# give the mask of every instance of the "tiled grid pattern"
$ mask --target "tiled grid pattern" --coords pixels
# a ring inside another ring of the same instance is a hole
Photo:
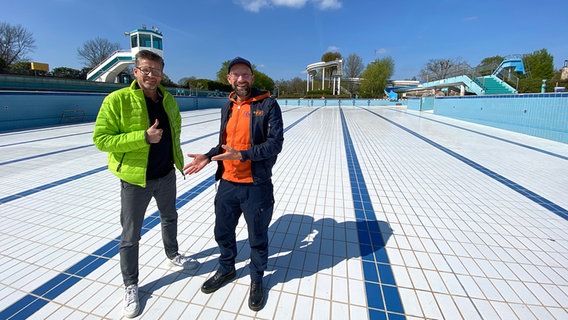
[[[568,147],[564,144],[392,107],[363,109],[355,107],[285,108],[285,145],[274,171],[276,206],[270,230],[271,254],[265,280],[268,301],[264,309],[256,314],[247,308],[248,282],[246,228],[242,222],[237,232],[239,249],[237,280],[208,296],[198,290],[203,281],[216,270],[217,249],[212,236],[213,164],[194,176],[183,178],[178,174],[179,241],[183,249],[197,257],[203,265],[197,270],[188,272],[172,269],[165,263],[159,229],[154,225],[155,203],[151,202],[141,248],[141,318],[266,319],[387,319],[369,283],[365,252],[358,236],[357,203],[348,161],[350,151],[355,157],[382,237],[390,265],[383,265],[392,272],[396,290],[383,298],[387,299],[398,293],[406,319],[563,319],[568,317],[567,222],[561,211],[568,207]],[[32,319],[120,318],[122,289],[117,256],[112,249],[120,230],[118,223],[118,180],[105,169],[106,157],[91,145],[92,123],[0,135],[0,242],[0,312],[5,315],[42,288],[53,289],[49,300],[40,301],[41,307],[30,307]],[[217,142],[219,110],[184,111],[183,152],[204,152]],[[464,162],[460,156],[526,189],[560,208],[556,214],[505,184]],[[78,274],[73,285],[50,287],[50,282],[70,274]],[[86,265],[84,261],[101,261],[78,273],[68,268]],[[353,146],[345,147],[346,133]],[[25,318],[17,312],[14,319]]]

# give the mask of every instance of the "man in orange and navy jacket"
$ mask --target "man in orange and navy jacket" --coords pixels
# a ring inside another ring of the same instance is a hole
[[[221,125],[218,145],[205,154],[187,154],[194,160],[184,167],[184,174],[196,173],[212,161],[217,161],[218,166],[215,178],[220,181],[214,203],[216,216],[214,232],[215,238],[220,250],[219,265],[217,272],[202,285],[201,291],[208,294],[214,292],[236,276],[235,261],[237,254],[235,231],[239,218],[243,213],[247,224],[249,241],[251,249],[249,266],[251,281],[248,305],[251,310],[258,311],[264,307],[264,293],[262,280],[268,259],[268,227],[272,218],[274,203],[272,176],[272,168],[283,146],[283,124],[281,110],[276,100],[270,97],[270,93],[257,90],[253,87],[254,76],[251,64],[248,60],[238,57],[229,62],[227,80],[235,90],[230,94],[228,103],[221,108]]]

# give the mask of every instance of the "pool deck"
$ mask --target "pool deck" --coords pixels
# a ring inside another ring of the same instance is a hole
[[[178,173],[179,242],[181,251],[200,260],[200,268],[188,271],[170,267],[165,260],[156,205],[152,200],[145,219],[140,252],[140,275],[141,319],[545,319],[568,319],[568,144],[548,140],[396,107],[283,107],[285,143],[273,172],[276,203],[270,230],[270,256],[264,280],[267,301],[264,309],[256,313],[248,309],[248,245],[244,220],[238,225],[237,279],[211,295],[201,293],[200,286],[217,268],[218,249],[213,237],[215,184],[213,177],[216,165],[209,165],[198,174],[184,177]],[[92,145],[93,122],[55,127],[0,134],[0,319],[121,319],[123,290],[118,258],[119,220],[119,180],[106,169],[106,155]],[[183,153],[203,153],[216,144],[220,119],[219,108],[183,112],[182,142]]]

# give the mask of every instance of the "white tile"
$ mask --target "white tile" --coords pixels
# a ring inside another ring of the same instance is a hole
[[[510,286],[508,282],[504,280],[500,279],[487,279],[487,281],[491,281],[491,283],[495,288],[498,292],[500,296],[501,297],[495,300],[499,300],[506,301],[512,303],[522,303],[522,301],[512,288]]]
[[[517,281],[508,281],[508,283],[525,304],[539,304],[538,298],[529,290],[525,284],[525,283]]]
[[[422,318],[424,318],[423,310],[422,310],[420,302],[416,291],[409,289],[403,288],[399,288],[399,292],[404,308],[405,314]]]
[[[433,292],[434,293],[438,293],[445,294],[449,293],[443,280],[438,272],[429,270],[423,270],[425,278],[427,279],[429,286],[429,290]]]
[[[282,292],[280,295],[280,298],[277,305],[274,319],[282,320],[289,319],[293,319],[297,296],[292,294]]]
[[[439,307],[441,315],[443,315],[443,318],[450,319],[461,319],[460,311],[457,307],[450,295],[433,293]]]
[[[325,320],[331,319],[331,311],[330,304],[331,304],[329,300],[315,299],[314,302],[313,309],[313,313],[310,319],[314,319],[314,320],[318,319]]]
[[[349,301],[350,305],[366,306],[367,302],[366,293],[364,282],[356,280],[351,279],[349,282]]]
[[[553,295],[546,291],[546,289],[541,285],[537,283],[532,283],[528,282],[524,284],[529,288],[529,289],[538,299],[541,303],[543,305],[549,307],[560,307],[563,305],[560,305]]]
[[[333,277],[332,277],[328,275],[319,273],[317,276],[317,279],[315,289],[315,297],[318,298],[327,300],[331,299],[332,291],[332,285]]]
[[[416,293],[421,307],[423,311],[425,317],[431,319],[437,319],[442,318],[442,315],[435,298],[431,292],[417,290]]]
[[[519,193],[366,110],[345,105],[343,111],[371,201],[386,242],[387,253],[408,320],[428,318],[487,319],[500,318],[567,319],[568,289],[566,221]],[[289,319],[296,317],[331,319],[366,319],[369,315],[354,209],[339,108],[285,107],[285,124],[290,124],[313,112],[286,133],[286,143],[274,170],[276,206],[270,230],[270,259],[266,275],[267,301],[263,310],[255,314],[248,307],[248,248],[246,224],[241,220],[237,229],[239,278],[211,295],[202,294],[199,287],[218,267],[218,250],[213,235],[215,186],[209,187],[178,210],[180,251],[195,255],[203,265],[199,270],[180,272],[166,265],[159,225],[142,236],[140,255],[140,286],[145,305],[140,319],[168,318],[207,319]],[[120,235],[118,179],[106,170],[0,205],[0,252],[0,310],[7,307]],[[396,107],[374,107],[370,110],[398,123],[566,208],[568,204],[562,191],[566,183],[558,173],[568,170],[566,160],[459,128],[466,127],[568,156],[567,146],[505,131]],[[0,166],[0,194],[6,196],[106,166],[106,155],[91,145],[93,123],[6,134],[0,132],[0,144],[26,142],[0,154],[4,161],[42,155],[49,151],[85,145],[89,147]],[[118,254],[35,313],[30,319],[120,318],[123,290]],[[197,110],[183,113],[182,141],[194,140],[181,148],[206,151],[216,143],[219,110]],[[178,196],[183,194],[215,173],[213,164],[194,176],[178,177]],[[31,177],[26,172],[28,167],[42,167],[42,174]],[[319,233],[312,241],[302,242],[314,229]],[[152,200],[147,215],[157,212],[156,203]],[[291,214],[301,218],[297,221],[281,220]],[[196,139],[210,132],[210,137]]]
[[[413,287],[417,290],[423,290],[430,291],[430,287],[427,280],[423,273],[421,269],[411,268],[407,268],[407,270],[411,279]]]
[[[516,318],[521,319],[525,319],[530,320],[535,319],[533,320],[542,319],[546,319],[544,318],[537,318],[526,305],[514,303],[508,305],[513,311],[515,314]]]
[[[446,286],[448,290],[451,295],[465,295],[467,294],[464,287],[460,282],[460,279],[454,274],[445,272],[441,272],[440,275]]]

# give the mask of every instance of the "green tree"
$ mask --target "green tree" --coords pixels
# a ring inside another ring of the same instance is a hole
[[[492,74],[505,58],[502,56],[497,55],[490,57],[484,58],[476,68],[476,70],[480,75],[484,76]]]
[[[338,71],[343,71],[343,69],[341,66],[341,70],[338,70],[336,66],[325,67],[325,73],[326,74],[322,75],[323,69],[317,70],[316,73],[321,78],[325,77],[325,79],[321,79],[326,81],[327,83],[327,89],[331,90],[332,82],[331,80],[334,75],[338,74]],[[323,62],[330,62],[342,59],[342,55],[338,52],[327,52],[322,55],[321,60]]]
[[[177,84],[172,81],[167,75],[168,74],[164,74],[162,80],[161,79],[161,84],[166,87],[177,87]]]
[[[546,49],[542,49],[529,54],[528,54],[523,57],[523,61],[527,74],[519,77],[519,87],[518,89],[519,93],[541,92],[542,80],[552,80],[554,73],[553,56],[549,54]],[[549,85],[547,81],[547,86]]]
[[[275,85],[273,80],[265,74],[261,72],[256,69],[256,65],[252,64],[252,70],[254,74],[255,81],[254,86],[261,90],[267,90],[273,92]],[[228,61],[223,62],[220,69],[217,73],[217,80],[222,83],[229,84],[227,78],[228,70],[228,66],[231,60],[226,60]]]
[[[206,80],[206,89],[210,91],[215,91],[230,92],[232,91],[232,87],[230,85],[226,84],[216,81],[210,80]]]
[[[0,58],[0,72],[1,72],[7,69],[8,65],[6,61],[1,57]]]
[[[254,86],[261,90],[267,90],[271,92],[271,93],[275,91],[274,90],[275,84],[273,80],[265,74],[259,71],[255,71],[254,74],[255,81],[254,82]]]
[[[224,92],[228,92],[232,91],[231,86],[227,83],[220,83],[222,82],[206,79],[198,79],[195,77],[186,77],[181,79],[178,83],[179,87],[187,88],[195,90],[205,90],[214,91],[216,90]]]
[[[228,61],[223,62],[220,69],[217,73],[217,80],[222,83],[229,84],[229,83],[227,79],[228,70],[228,66],[231,60],[226,60]]]
[[[2,22],[0,25],[0,70],[4,68],[4,69],[17,62],[29,60],[26,55],[35,49],[35,40],[33,39],[33,35],[20,25],[13,26],[7,23]]]
[[[70,68],[64,67],[56,67],[58,68],[54,68],[51,72],[55,77],[73,79],[81,79],[84,77],[82,73],[82,71]]]
[[[376,60],[367,65],[365,70],[362,74],[362,79],[360,87],[361,97],[368,98],[375,98],[384,96],[384,91],[388,81],[391,77],[394,71],[394,60],[390,57],[385,57],[385,58]]]
[[[323,62],[329,62],[337,60],[340,60],[342,57],[340,53],[338,52],[327,52],[322,55],[321,60]]]
[[[10,72],[18,74],[28,75],[32,75],[33,73],[31,70],[31,63],[26,61],[19,61],[21,62],[16,62],[11,64],[9,67]]]
[[[299,77],[294,78],[289,80],[285,80],[281,79],[281,80],[275,82],[275,89],[273,93],[274,95],[278,95],[279,98],[288,97],[292,98],[296,98],[303,97],[306,92],[306,80]]]

